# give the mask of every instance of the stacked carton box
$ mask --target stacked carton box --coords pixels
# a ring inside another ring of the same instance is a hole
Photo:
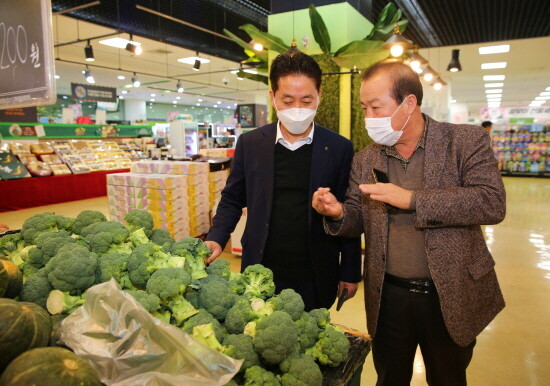
[[[229,170],[227,169],[209,173],[209,206],[210,210],[214,213],[221,198],[221,193],[225,186],[229,174]]]

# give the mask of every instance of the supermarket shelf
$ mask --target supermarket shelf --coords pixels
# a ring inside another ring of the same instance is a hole
[[[540,172],[536,173],[524,172],[519,172],[501,171],[501,175],[504,176],[528,177],[532,177],[539,178],[543,177],[544,178],[550,178],[550,172]]]

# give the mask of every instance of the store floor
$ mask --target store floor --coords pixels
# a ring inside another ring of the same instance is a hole
[[[506,218],[500,225],[484,227],[487,241],[496,261],[496,268],[506,302],[506,307],[478,338],[472,362],[468,370],[468,380],[471,385],[541,385],[550,383],[550,300],[550,179],[518,178],[505,178],[508,205]],[[5,223],[13,229],[19,229],[26,218],[34,214],[50,211],[60,214],[72,216],[85,209],[95,209],[107,213],[107,198],[97,198],[12,212],[0,213],[0,223]],[[333,321],[366,333],[363,299],[363,289],[361,285],[358,295],[346,302],[340,312],[331,309]],[[412,385],[426,385],[424,369],[420,353],[416,355]],[[369,386],[375,384],[376,377],[370,353],[362,375],[362,385]],[[240,258],[226,254],[234,269],[238,270]]]

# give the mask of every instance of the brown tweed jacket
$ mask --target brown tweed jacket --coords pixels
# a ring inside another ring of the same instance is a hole
[[[505,217],[505,190],[490,144],[489,136],[481,127],[437,122],[424,114],[427,124],[423,189],[415,192],[416,202],[416,227],[424,230],[426,251],[430,273],[436,286],[446,327],[452,339],[463,347],[472,342],[505,305],[494,268],[495,263],[486,245],[480,225],[500,223]],[[358,188],[358,184],[373,183],[371,172],[372,167],[388,173],[388,160],[380,145],[374,144],[364,149],[355,156],[344,206],[344,219],[340,221],[325,221],[325,229],[328,233],[344,236],[356,236],[365,231],[366,253],[364,265],[365,297],[368,331],[375,337],[378,318],[385,267],[388,230],[388,213],[382,204],[362,194]]]

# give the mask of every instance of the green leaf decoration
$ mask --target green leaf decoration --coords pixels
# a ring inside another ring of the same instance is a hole
[[[253,74],[242,71],[239,74],[240,77],[245,78],[256,81],[261,82],[267,85],[268,85],[268,77],[263,75],[257,74]]]
[[[329,33],[323,20],[321,16],[316,9],[315,5],[311,3],[309,7],[309,12],[311,24],[311,28],[314,36],[315,41],[317,42],[324,54],[330,54],[331,48],[331,43]]]
[[[383,43],[382,41],[356,40],[340,48],[334,55],[333,60],[339,67],[352,68],[355,66],[359,69],[367,68],[375,63],[388,57],[389,51],[381,47]]]
[[[266,51],[256,52],[257,51],[252,51],[250,45],[233,33],[226,29],[224,29],[223,32],[240,46],[244,49],[247,56],[251,57],[256,56],[263,61],[267,62],[268,60],[268,56]]]
[[[400,32],[403,33],[408,25],[408,20],[403,20],[396,23],[387,25],[387,26],[372,31],[370,37],[366,40],[376,40],[385,41],[393,34],[394,26],[397,24],[400,28]]]
[[[251,24],[246,24],[238,27],[247,33],[251,38],[257,42],[262,44],[267,49],[281,53],[288,51],[291,48],[285,44],[280,38],[266,32],[261,32],[258,28]]]

